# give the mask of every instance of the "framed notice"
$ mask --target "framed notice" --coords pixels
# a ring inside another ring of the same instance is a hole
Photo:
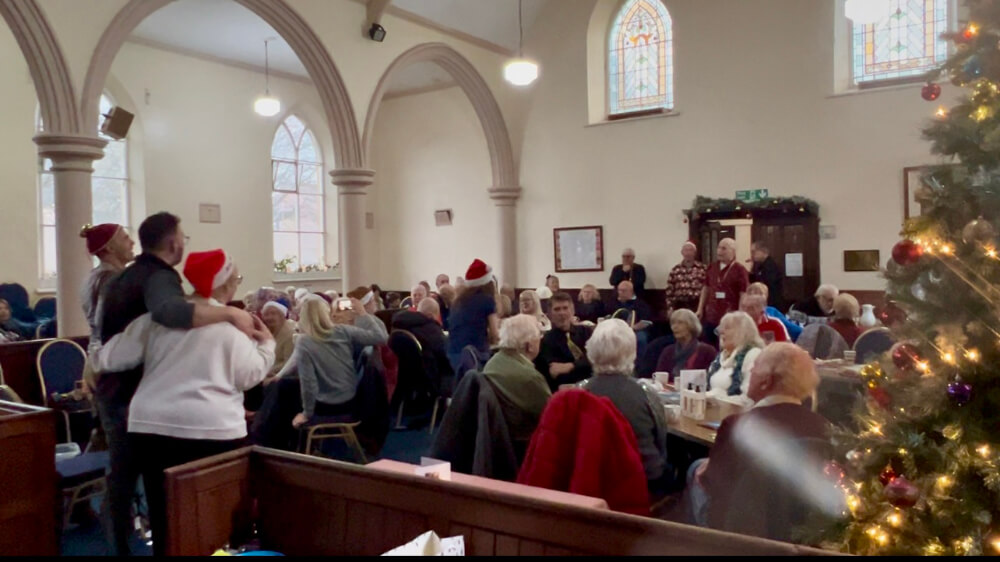
[[[599,226],[585,227],[559,228],[554,229],[554,259],[556,272],[579,272],[604,271],[603,256],[603,227]]]
[[[921,216],[922,214],[921,204],[917,201],[916,196],[917,192],[923,184],[922,176],[926,171],[928,167],[922,166],[904,168],[904,182],[903,191],[904,213],[904,221],[913,218]]]

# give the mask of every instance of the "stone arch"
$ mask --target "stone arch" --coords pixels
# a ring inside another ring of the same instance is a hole
[[[66,61],[49,23],[35,0],[0,0],[0,14],[7,23],[24,55],[35,87],[40,106],[40,112],[48,133],[78,134],[83,131],[74,91]]]
[[[442,43],[426,43],[415,46],[397,57],[387,69],[380,80],[371,99],[365,123],[363,139],[365,162],[369,162],[371,142],[377,114],[387,89],[394,75],[401,69],[418,62],[434,62],[452,76],[468,97],[482,125],[486,138],[491,162],[493,178],[493,190],[519,190],[519,181],[509,134],[500,107],[483,78],[467,59],[451,47]]]
[[[361,168],[364,161],[353,108],[345,85],[330,55],[316,34],[302,17],[283,0],[234,0],[270,24],[289,45],[302,62],[318,91],[326,115],[339,168]],[[124,42],[137,25],[147,17],[173,0],[130,0],[116,15],[103,34],[91,59],[84,85],[80,107],[88,109],[83,115],[85,131],[95,129],[97,112],[89,110],[96,107],[106,78],[115,57]]]

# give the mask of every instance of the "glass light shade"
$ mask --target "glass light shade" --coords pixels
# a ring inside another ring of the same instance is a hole
[[[889,17],[890,13],[890,6],[888,0],[845,0],[845,16],[855,24],[861,25],[868,24],[873,24]]]
[[[276,98],[268,96],[262,96],[255,101],[254,106],[254,111],[262,116],[271,117],[278,114],[281,110],[281,102]]]
[[[514,59],[506,64],[504,68],[504,78],[510,83],[517,86],[526,86],[531,84],[538,78],[539,72],[538,64],[533,61],[526,59]]]

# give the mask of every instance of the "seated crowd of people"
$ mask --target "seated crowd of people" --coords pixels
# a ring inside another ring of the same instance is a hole
[[[662,324],[644,299],[646,274],[629,249],[611,275],[616,301],[608,308],[594,285],[585,285],[574,300],[551,274],[541,288],[519,292],[498,283],[489,265],[476,259],[452,286],[448,274],[438,274],[433,290],[428,282],[417,283],[405,298],[371,284],[344,293],[264,287],[234,298],[243,277],[229,255],[221,249],[187,254],[179,218],[161,212],[145,220],[138,230],[142,253],[133,260],[131,240],[117,224],[85,229],[89,251],[102,261],[84,287],[84,308],[92,330],[87,384],[94,397],[111,458],[109,501],[116,552],[128,553],[130,502],[138,475],[143,474],[154,537],[165,530],[163,469],[250,443],[297,451],[300,428],[323,419],[353,421],[370,414],[372,394],[365,382],[367,361],[379,361],[388,403],[412,412],[430,408],[439,396],[449,396],[467,373],[476,372],[494,392],[518,463],[522,463],[548,403],[556,393],[570,388],[608,399],[631,428],[651,499],[682,489],[685,469],[668,455],[667,418],[661,399],[641,380],[656,371],[675,381],[683,370],[706,369],[709,396],[751,410],[725,420],[708,461],[696,464],[687,479],[692,522],[719,526],[717,509],[738,509],[727,487],[754,453],[731,445],[743,426],[766,420],[771,430],[793,437],[823,437],[826,425],[802,403],[819,384],[809,354],[793,345],[805,323],[825,322],[852,343],[859,333],[857,300],[826,285],[786,317],[775,306],[773,273],[754,277],[735,260],[735,243],[727,238],[718,244],[718,261],[706,267],[696,261],[693,243],[682,246],[683,261],[671,271],[665,302],[670,333],[654,338]],[[423,381],[398,380],[402,371],[389,343],[390,332],[408,332],[418,344]],[[13,330],[8,303],[0,299],[0,335]],[[182,272],[196,292],[185,296],[175,267],[183,263]],[[756,245],[754,260],[767,251]]]

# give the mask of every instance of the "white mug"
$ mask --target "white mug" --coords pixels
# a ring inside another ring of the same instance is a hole
[[[670,372],[654,372],[653,375],[654,380],[658,383],[665,389],[669,383],[670,384]]]
[[[856,357],[856,352],[852,350],[846,350],[844,353],[844,359],[849,362],[853,363],[855,361]]]

